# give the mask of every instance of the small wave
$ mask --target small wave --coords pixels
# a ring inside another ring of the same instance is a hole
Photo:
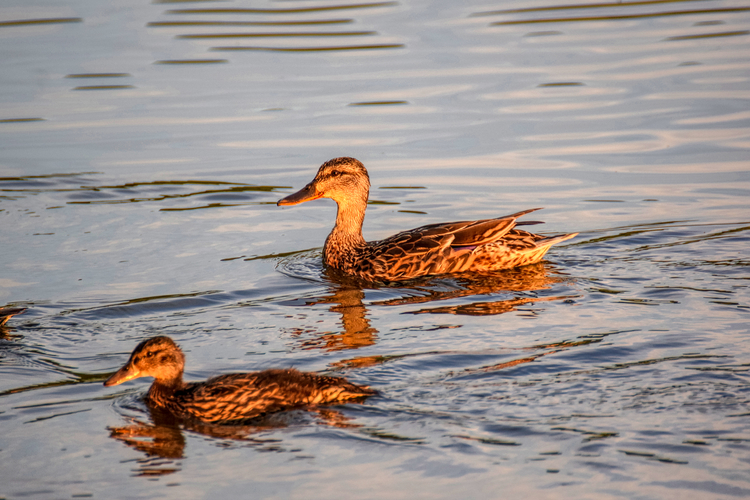
[[[314,249],[288,255],[281,258],[276,265],[276,269],[283,274],[290,277],[321,283],[326,281],[323,276],[322,251],[319,249]]]

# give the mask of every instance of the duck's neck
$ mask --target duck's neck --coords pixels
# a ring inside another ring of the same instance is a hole
[[[162,405],[172,397],[176,391],[186,386],[182,379],[182,373],[178,376],[170,379],[155,379],[148,392],[147,398],[157,405]]]
[[[345,256],[357,248],[367,246],[362,234],[362,230],[367,202],[367,192],[364,196],[343,200],[336,200],[338,207],[336,222],[334,228],[327,238],[324,249],[324,256],[326,263],[334,267],[341,267],[339,261]]]

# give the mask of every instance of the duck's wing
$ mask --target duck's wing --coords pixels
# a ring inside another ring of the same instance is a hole
[[[499,218],[478,220],[431,224],[397,234],[378,243],[385,245],[397,245],[403,247],[406,252],[426,252],[436,248],[447,246],[456,247],[476,247],[499,240],[518,224],[526,225],[542,223],[538,221],[516,222],[516,218],[541,209],[536,207]]]
[[[473,221],[460,228],[456,223],[449,224],[447,229],[451,229],[454,235],[454,239],[451,243],[451,247],[476,247],[497,241],[503,238],[518,224],[516,219],[526,214],[541,209],[539,208],[534,208],[498,218],[492,219]],[[538,221],[530,221],[526,224],[538,224]]]
[[[476,248],[503,240],[513,234],[514,228],[517,224],[516,219],[521,216],[540,209],[536,208],[518,212],[501,218],[432,224],[402,232],[383,240],[370,243],[366,251],[358,260],[362,273],[380,276],[386,279],[395,280],[431,274],[458,272],[468,267],[472,258],[472,253]],[[540,222],[530,221],[535,224]]]
[[[477,247],[500,240],[507,235],[516,225],[516,219],[521,216],[540,209],[534,208],[495,219],[488,219],[469,221],[447,222],[423,226],[396,234],[389,238],[371,243],[372,259],[383,261],[385,268],[391,268],[400,263],[412,268],[417,261],[427,261],[450,257],[458,257],[458,254],[469,252]],[[530,224],[541,224],[537,220]]]

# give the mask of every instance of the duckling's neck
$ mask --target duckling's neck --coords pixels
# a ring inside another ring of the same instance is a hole
[[[362,230],[367,202],[367,193],[352,199],[337,200],[338,209],[335,226],[327,238],[324,249],[324,258],[327,264],[338,268],[342,267],[342,260],[354,250],[365,247],[366,243],[362,234]]]
[[[186,384],[182,381],[182,373],[178,376],[171,379],[155,379],[148,392],[147,398],[157,405],[163,405],[172,398],[175,392],[180,389],[184,388]]]

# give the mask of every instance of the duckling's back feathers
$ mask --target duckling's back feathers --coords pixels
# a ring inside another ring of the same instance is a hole
[[[322,404],[373,395],[377,392],[365,386],[358,386],[340,378],[300,372],[294,369],[272,369],[259,372],[226,374],[211,378],[204,382],[188,383],[182,388],[176,391],[168,398],[160,397],[157,385],[152,386],[148,397],[156,404],[170,408],[175,413],[209,422],[227,422],[245,420],[292,407]]]

